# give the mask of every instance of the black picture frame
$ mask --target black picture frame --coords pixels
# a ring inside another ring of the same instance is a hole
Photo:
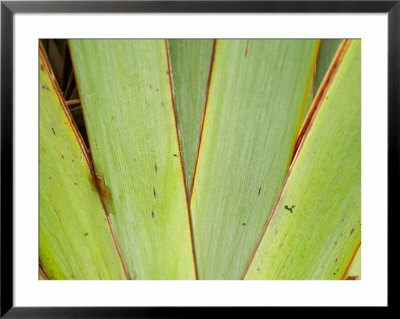
[[[26,308],[14,306],[13,299],[13,163],[13,22],[15,13],[124,13],[128,12],[145,13],[197,13],[202,12],[207,13],[238,12],[255,13],[259,12],[272,13],[388,13],[388,19],[388,151],[388,218],[398,210],[396,201],[399,189],[399,175],[400,110],[400,0],[394,1],[77,1],[1,1],[1,282],[1,318],[128,318],[143,318],[151,317],[160,318],[193,317],[211,311],[216,315],[227,316],[226,308],[158,307],[124,307],[120,308],[106,307],[62,307],[52,308],[34,307]],[[248,308],[242,307],[234,310],[235,314],[249,315]],[[291,308],[298,318],[308,308]],[[389,309],[391,304],[389,297],[388,302]]]

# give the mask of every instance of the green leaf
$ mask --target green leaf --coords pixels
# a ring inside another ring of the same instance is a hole
[[[174,89],[175,102],[181,138],[186,177],[186,185],[191,189],[191,184],[200,130],[201,122],[206,95],[207,83],[212,55],[213,40],[168,40]]]
[[[317,60],[316,70],[316,74],[315,85],[317,91],[319,88],[332,62],[335,55],[343,41],[342,39],[322,39],[321,42],[320,48]],[[314,96],[316,93],[314,91]]]
[[[359,40],[345,41],[332,67],[334,71],[330,81],[324,80],[323,94],[292,164],[285,184],[248,269],[245,279],[341,279],[361,241],[361,119],[361,68],[360,59],[361,53]]]
[[[303,125],[318,89],[324,78],[328,70],[339,47],[343,40],[339,39],[324,39],[321,40],[317,59],[311,84],[309,88],[309,92],[307,96],[307,101],[303,112],[302,121]]]
[[[314,68],[313,75],[308,89],[307,98],[304,108],[303,112],[302,110],[302,115],[301,126],[303,125],[308,113],[314,99],[315,91],[316,80],[315,77],[315,66]],[[300,134],[300,129],[299,132]]]
[[[343,278],[343,279],[348,280],[360,280],[361,278],[361,246],[360,246],[357,251],[353,259],[350,264],[348,269]]]
[[[319,40],[217,40],[213,67],[201,141],[195,174],[191,204],[195,245],[200,279],[240,279],[275,201],[287,171],[306,98],[307,89],[311,78]]]
[[[40,52],[40,105],[39,114],[40,118],[39,159],[39,202],[40,216],[39,221],[40,261],[46,272],[49,279],[127,279],[112,235],[107,217],[103,208],[96,188],[93,184],[90,169],[83,150],[78,140],[77,132],[71,127],[70,120],[65,113],[66,109],[53,74],[51,74],[42,46]]]
[[[328,70],[339,47],[343,40],[339,39],[322,39],[320,45],[312,82],[310,86],[308,95],[307,100],[303,114],[302,125],[306,117],[319,87],[323,80]]]
[[[195,279],[195,270],[191,239],[190,226],[176,123],[172,100],[167,49],[166,41],[160,40],[70,40],[71,54],[78,85],[94,163],[96,170],[103,178],[109,195],[104,201],[111,218],[131,279]]]

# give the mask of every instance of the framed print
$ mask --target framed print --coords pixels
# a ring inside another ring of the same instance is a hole
[[[361,306],[388,307],[388,213],[394,209],[398,183],[399,27],[400,4],[396,1],[3,1],[1,5],[1,129],[2,135],[1,180],[1,317],[187,317],[194,311],[224,311],[225,307],[237,307],[238,311],[249,311],[248,307]]]

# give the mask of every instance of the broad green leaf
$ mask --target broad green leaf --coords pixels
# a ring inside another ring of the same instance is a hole
[[[342,39],[322,39],[321,42],[320,48],[317,60],[316,71],[316,75],[315,84],[316,90],[318,90],[327,72],[339,47],[343,41]],[[316,93],[314,91],[314,96]]]
[[[175,97],[175,102],[182,146],[183,157],[185,166],[186,184],[189,190],[191,188],[191,184],[199,136],[202,117],[206,95],[207,83],[212,55],[213,40],[195,40],[182,39],[178,40],[168,40]]]
[[[354,40],[345,43],[333,77],[326,85],[325,91],[291,167],[285,184],[246,274],[244,279],[341,279],[361,241],[361,162],[361,87],[360,40]]]
[[[46,272],[49,279],[127,279],[111,232],[109,223],[96,188],[92,183],[92,178],[88,163],[75,133],[63,108],[61,95],[55,83],[54,75],[50,74],[48,63],[41,48],[40,53],[40,103],[39,114],[40,118],[39,159],[39,207],[40,211],[39,218],[40,261]]]
[[[319,41],[315,40],[217,40],[201,142],[195,174],[191,204],[194,238],[199,276],[200,279],[240,279],[276,199],[289,165],[302,110],[306,101],[307,88],[311,78]]]
[[[104,204],[109,212],[131,279],[195,279],[195,273],[188,210],[172,99],[170,81],[167,48],[166,42],[162,40],[70,40],[70,49],[85,118],[91,150],[96,171],[102,176],[109,193]]]

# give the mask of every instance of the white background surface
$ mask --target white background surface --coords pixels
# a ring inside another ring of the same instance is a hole
[[[89,14],[16,14],[14,28],[14,82],[14,243],[14,306],[224,306],[345,305],[370,306],[387,304],[387,101],[387,14],[124,14]],[[38,281],[38,38],[193,38],[362,38],[362,280],[358,281]]]

